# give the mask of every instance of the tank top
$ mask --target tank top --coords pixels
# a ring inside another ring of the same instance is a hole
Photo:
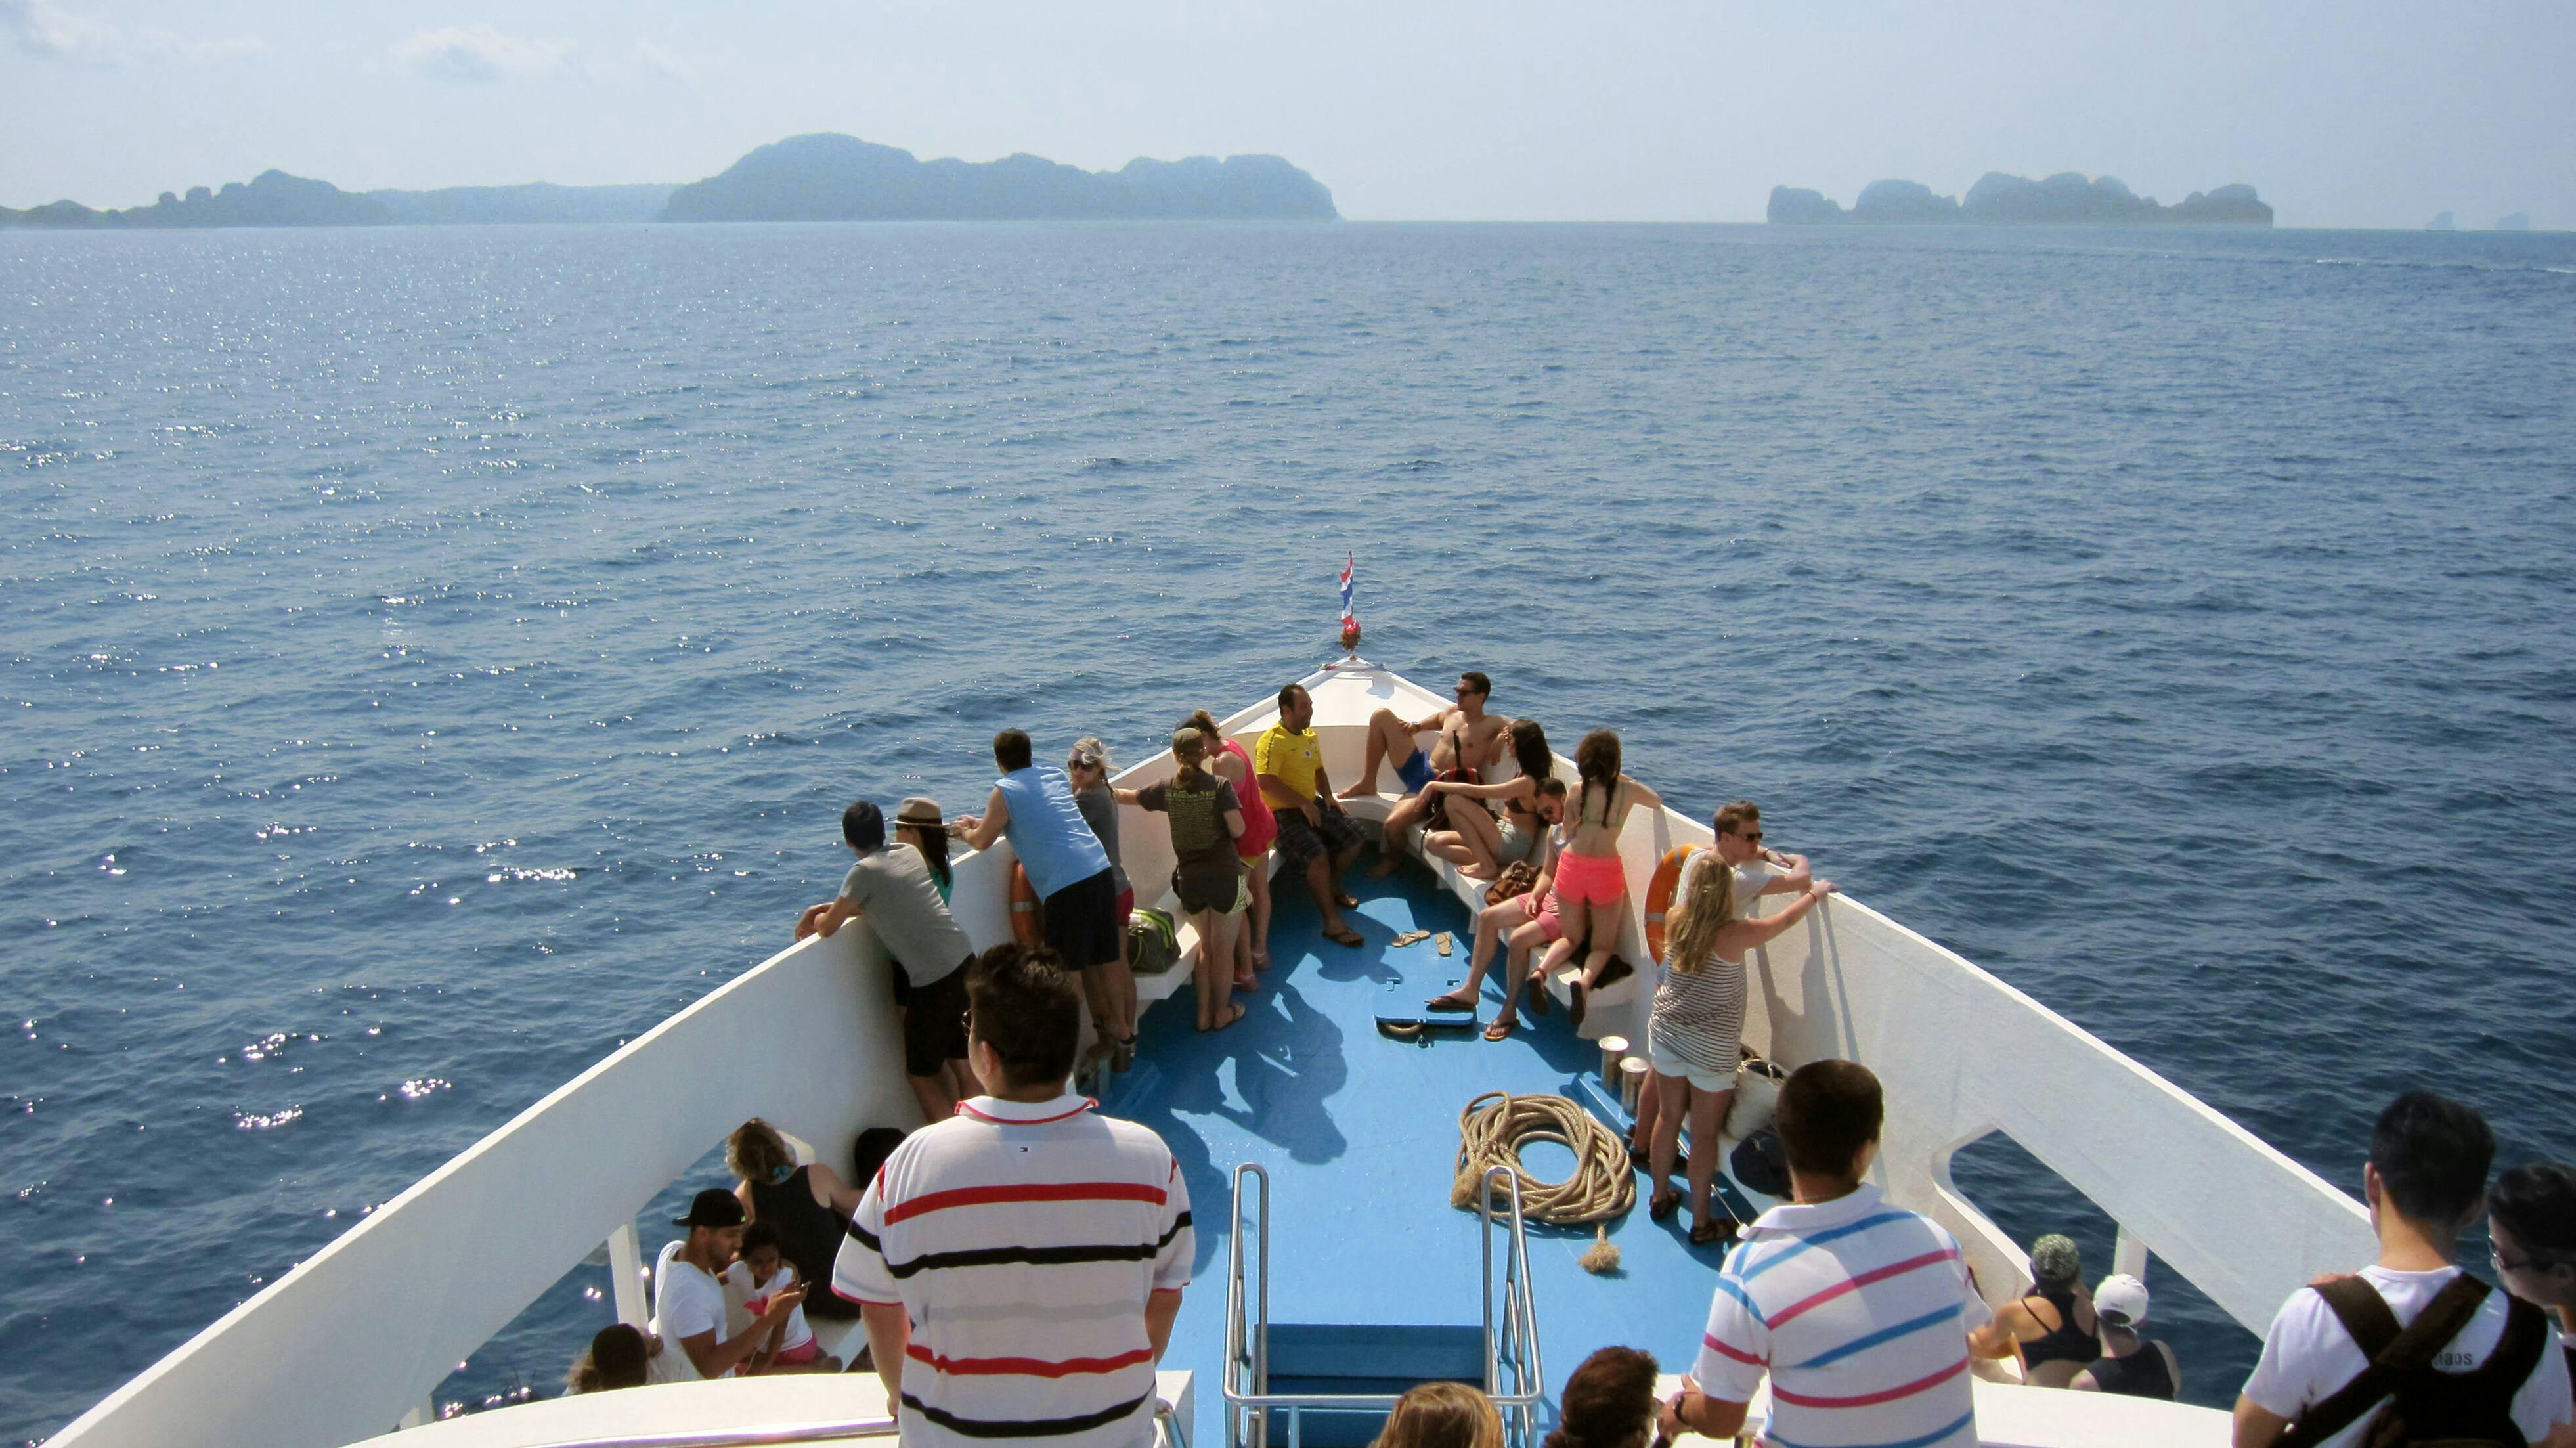
[[[1266,842],[1275,835],[1275,815],[1259,787],[1250,754],[1243,745],[1231,739],[1222,739],[1223,750],[1243,763],[1245,773],[1243,782],[1235,789],[1246,827],[1243,842],[1258,839]]]
[[[1033,766],[1008,773],[995,782],[1009,810],[1005,833],[1037,893],[1044,898],[1110,869],[1108,853],[1082,816],[1065,773],[1060,769]]]
[[[2075,1325],[2075,1295],[2071,1292],[2046,1293],[2036,1292],[2031,1294],[2055,1308],[2060,1318],[2058,1328],[2035,1340],[2022,1343],[2021,1349],[2026,1366],[2035,1367],[2047,1362],[2064,1361],[2090,1365],[2101,1355],[2098,1333],[2086,1333]]]
[[[1077,792],[1075,798],[1079,810],[1110,858],[1114,891],[1124,893],[1132,887],[1120,861],[1117,803],[1111,788],[1105,782],[1090,789]]]
[[[2124,1357],[2105,1356],[2090,1364],[2089,1371],[2101,1392],[2167,1400],[2175,1399],[2178,1387],[2167,1365],[2164,1352],[2153,1342],[2142,1342],[2138,1350]]]
[[[829,1285],[835,1258],[847,1225],[836,1211],[813,1201],[809,1166],[800,1165],[782,1182],[752,1182],[751,1187],[755,1219],[770,1224],[779,1234],[781,1254],[794,1267],[803,1283]],[[835,1305],[829,1292],[810,1285],[807,1307],[819,1315],[831,1315]]]

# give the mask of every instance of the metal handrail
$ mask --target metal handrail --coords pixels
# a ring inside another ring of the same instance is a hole
[[[1288,1414],[1288,1448],[1299,1448],[1303,1411],[1386,1411],[1398,1402],[1397,1394],[1270,1394],[1267,1367],[1269,1177],[1262,1165],[1245,1161],[1233,1174],[1233,1230],[1229,1246],[1226,1354],[1221,1389],[1225,1404],[1228,1448],[1266,1448],[1270,1411],[1280,1409]],[[1499,1164],[1484,1173],[1479,1203],[1484,1390],[1508,1423],[1511,1442],[1526,1448],[1545,1386],[1527,1252],[1524,1210],[1517,1175]],[[1497,1314],[1494,1239],[1496,1195],[1507,1198],[1500,1309]],[[1246,1212],[1257,1205],[1258,1223],[1249,1222]],[[1257,1264],[1248,1265],[1248,1252],[1257,1254]]]

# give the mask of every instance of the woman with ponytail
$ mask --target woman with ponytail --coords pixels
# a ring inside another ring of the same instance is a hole
[[[1831,881],[1808,881],[1805,860],[1761,854],[1758,809],[1741,800],[1720,810],[1714,821],[1719,846],[1694,855],[1686,866],[1671,921],[1661,981],[1652,1000],[1648,1049],[1657,1099],[1650,1149],[1650,1219],[1668,1219],[1681,1204],[1682,1193],[1669,1187],[1685,1115],[1693,1142],[1688,1171],[1694,1245],[1708,1245],[1732,1236],[1736,1223],[1710,1210],[1724,1118],[1733,1098],[1746,996],[1744,954],[1785,932],[1835,889]],[[1787,908],[1756,921],[1744,918],[1753,896],[1800,887],[1804,890]],[[1785,872],[1774,860],[1795,865]]]
[[[1569,1019],[1578,1030],[1585,1016],[1588,992],[1597,985],[1615,951],[1625,918],[1626,881],[1616,842],[1630,813],[1634,808],[1660,809],[1658,793],[1621,772],[1621,743],[1614,731],[1596,728],[1582,738],[1574,754],[1579,777],[1567,810],[1568,844],[1557,860],[1555,885],[1569,941],[1583,941],[1584,966],[1570,993]],[[1544,1009],[1544,961],[1526,982],[1537,994],[1533,1009]]]
[[[1251,989],[1258,983],[1254,971],[1268,968],[1267,932],[1272,908],[1268,853],[1277,833],[1276,819],[1256,783],[1252,761],[1245,747],[1224,735],[1204,708],[1185,721],[1221,750],[1212,749],[1208,756],[1208,770],[1231,785],[1241,803],[1245,829],[1234,843],[1246,866],[1250,905],[1237,939],[1236,989]]]

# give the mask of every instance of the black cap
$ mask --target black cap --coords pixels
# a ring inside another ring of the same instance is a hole
[[[672,1220],[675,1226],[727,1228],[743,1225],[746,1219],[745,1210],[733,1193],[723,1188],[707,1188],[697,1193],[687,1214]]]

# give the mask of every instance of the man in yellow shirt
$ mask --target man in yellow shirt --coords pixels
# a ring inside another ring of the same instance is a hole
[[[1257,781],[1278,822],[1277,850],[1301,869],[1324,924],[1325,937],[1347,947],[1361,947],[1364,939],[1344,921],[1340,910],[1358,901],[1340,890],[1339,879],[1361,852],[1362,836],[1332,792],[1312,725],[1312,698],[1304,688],[1292,683],[1279,692],[1280,720],[1259,737],[1253,759]]]

